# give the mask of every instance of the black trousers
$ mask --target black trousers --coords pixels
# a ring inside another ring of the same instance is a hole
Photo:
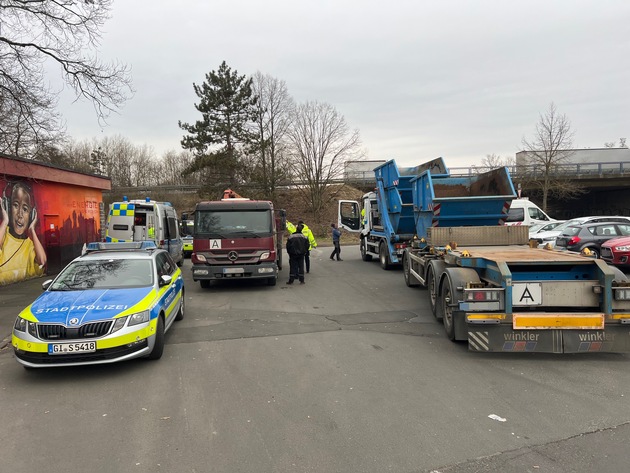
[[[310,272],[310,250],[307,250],[307,251],[304,257],[305,267],[307,273]]]
[[[300,283],[304,281],[304,268],[305,256],[303,255],[297,256],[289,255],[289,267],[290,269],[289,282],[293,282],[295,279],[299,279]]]
[[[340,245],[339,241],[333,241],[334,249],[330,256],[330,259],[334,259],[335,255],[338,261],[339,259],[340,261]]]

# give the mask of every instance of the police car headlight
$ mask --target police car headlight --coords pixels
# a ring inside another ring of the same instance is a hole
[[[14,328],[17,331],[26,333],[27,332],[36,338],[36,324],[18,316],[15,321]]]
[[[267,251],[267,252],[262,253],[260,257],[260,260],[265,260],[269,258],[270,254],[271,253]]]
[[[116,318],[112,329],[112,333],[117,331],[123,328],[128,318],[129,317],[126,317]]]
[[[146,311],[138,312],[138,313],[128,316],[129,321],[128,324],[130,326],[148,322],[149,320],[149,312],[148,310]]]

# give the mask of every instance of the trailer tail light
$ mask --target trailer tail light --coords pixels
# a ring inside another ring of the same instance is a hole
[[[403,249],[407,248],[407,243],[395,243],[394,245],[395,249]]]
[[[496,301],[500,301],[500,296],[503,291],[502,289],[480,289],[477,288],[473,289],[464,289],[465,296],[465,300],[469,302],[477,302]]]
[[[574,236],[569,239],[567,243],[567,246],[573,246],[580,242],[581,238],[576,236]]]

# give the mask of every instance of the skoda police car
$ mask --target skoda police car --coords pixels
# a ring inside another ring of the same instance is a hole
[[[159,359],[163,354],[165,332],[171,327],[174,320],[181,320],[184,316],[184,286],[182,272],[168,252],[157,248],[154,242],[145,241],[129,243],[90,243],[83,254],[64,268],[56,278],[43,283],[44,292],[29,306],[18,315],[12,332],[12,344],[17,360],[27,368],[86,365],[115,362],[140,357]]]

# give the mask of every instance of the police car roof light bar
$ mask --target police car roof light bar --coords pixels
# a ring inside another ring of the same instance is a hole
[[[108,251],[139,250],[154,250],[158,248],[154,241],[138,241],[136,242],[91,242],[86,245],[86,252],[101,251],[105,250]]]

